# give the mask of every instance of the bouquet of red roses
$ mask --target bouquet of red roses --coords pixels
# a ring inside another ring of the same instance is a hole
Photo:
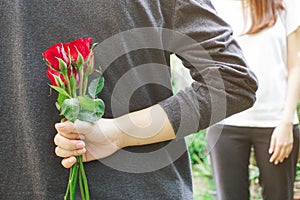
[[[94,55],[93,50],[96,44],[92,44],[92,38],[81,38],[68,43],[59,43],[52,46],[42,54],[45,62],[48,68],[46,74],[52,83],[50,87],[58,92],[58,96],[56,106],[60,113],[67,120],[73,122],[77,119],[84,121],[93,122],[101,118],[104,112],[105,107],[103,101],[96,96],[103,90],[104,83],[104,79],[101,74],[101,70],[98,71],[100,76],[89,83],[88,77],[94,72]],[[77,183],[79,185],[82,199],[86,200],[90,200],[88,185],[83,163],[82,160],[82,156],[77,156],[77,162],[71,167],[69,181],[64,199],[74,200]]]

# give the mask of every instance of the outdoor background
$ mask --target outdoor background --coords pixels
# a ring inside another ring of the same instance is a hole
[[[206,147],[206,134],[204,129],[198,133],[191,135],[186,138],[188,145],[190,156],[192,164],[194,185],[193,183],[194,195],[195,200],[216,200],[216,191],[212,175],[212,171],[210,162],[208,154]],[[175,93],[190,84],[192,80],[187,69],[183,67],[180,60],[175,56],[171,56],[172,81],[173,89]],[[259,171],[256,165],[255,160],[253,154],[250,158],[249,172],[250,192],[251,196],[250,200],[261,200],[261,189],[258,183]],[[297,172],[294,190],[294,200],[300,200],[300,157],[297,164]],[[298,107],[298,115],[300,118],[300,101]]]

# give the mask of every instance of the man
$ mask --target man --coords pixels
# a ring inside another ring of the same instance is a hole
[[[254,75],[249,71],[238,46],[231,36],[231,28],[217,16],[209,1],[173,0],[141,1],[143,0],[125,1],[114,0],[110,1],[84,1],[80,0],[66,1],[35,1],[1,2],[1,56],[0,63],[2,67],[1,92],[3,94],[1,102],[1,143],[0,147],[2,168],[1,173],[0,194],[5,199],[63,199],[68,173],[59,165],[59,161],[53,154],[54,147],[51,141],[55,132],[51,126],[60,120],[54,106],[55,96],[50,97],[41,55],[48,47],[59,42],[67,42],[82,37],[90,37],[99,44],[95,50],[95,63],[102,66],[105,85],[100,97],[106,103],[105,116],[98,122],[93,124],[77,121],[73,124],[69,122],[56,124],[58,133],[55,137],[57,155],[65,158],[61,163],[66,167],[70,167],[75,161],[74,155],[84,154],[86,162],[85,167],[89,184],[91,199],[192,199],[192,184],[190,167],[184,137],[237,112],[241,111],[251,106],[255,99],[256,83]],[[171,53],[177,54],[189,70],[195,82],[189,87],[173,96],[171,91],[170,62],[169,58]]]

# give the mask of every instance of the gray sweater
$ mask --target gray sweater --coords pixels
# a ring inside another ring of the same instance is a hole
[[[85,163],[92,199],[192,199],[192,185],[189,159],[184,140],[184,136],[194,133],[230,115],[250,107],[254,103],[257,85],[255,77],[248,69],[238,45],[232,38],[230,27],[218,17],[208,0],[50,0],[0,0],[0,65],[1,105],[0,126],[0,199],[10,200],[25,199],[63,199],[68,177],[68,170],[63,168],[60,163],[61,159],[55,156],[53,138],[56,133],[53,125],[61,119],[55,107],[56,94],[49,95],[49,88],[41,53],[54,44],[61,42],[68,42],[81,37],[90,37],[99,44],[95,51],[95,63],[103,68],[106,86],[100,96],[106,104],[105,117],[112,118],[159,103],[166,112],[177,135],[177,139],[170,142],[127,148],[106,159]],[[191,86],[173,96],[171,89],[170,60],[170,53],[175,53],[190,70],[191,75],[195,81]]]

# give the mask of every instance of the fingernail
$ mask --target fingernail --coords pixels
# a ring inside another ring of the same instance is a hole
[[[79,149],[81,150],[77,150],[78,155],[79,154],[82,154],[86,152],[86,150],[84,149]]]
[[[275,165],[279,164],[278,163],[278,161],[275,161]]]
[[[81,141],[82,142],[78,142],[76,145],[76,148],[81,148],[85,147],[85,143]]]
[[[66,127],[64,123],[59,123],[55,125],[57,126],[56,127],[60,129],[64,129]]]
[[[273,153],[272,152],[272,149],[269,149],[269,154]]]
[[[69,158],[68,161],[70,163],[72,163],[74,159],[75,158]]]

